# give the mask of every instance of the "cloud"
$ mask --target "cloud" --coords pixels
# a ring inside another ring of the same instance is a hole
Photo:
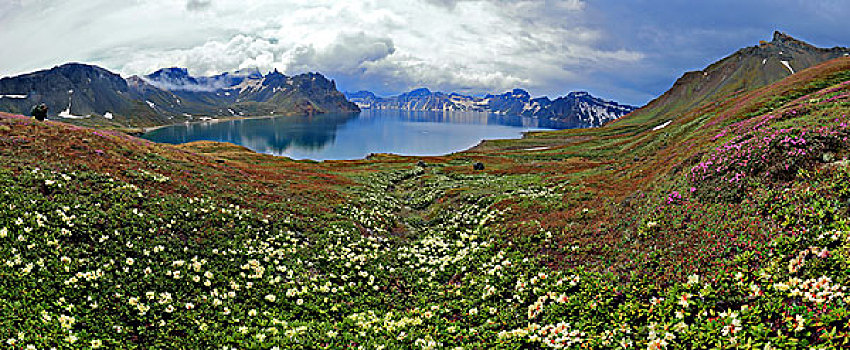
[[[368,89],[387,95],[422,86],[471,93],[483,93],[522,87],[546,93],[561,89],[565,82],[580,80],[582,73],[601,67],[642,60],[641,52],[599,48],[598,44],[604,39],[604,31],[584,25],[580,19],[588,4],[582,1],[437,0],[413,2],[270,0],[243,1],[227,0],[186,0],[186,12],[174,11],[172,0],[152,0],[117,4],[106,0],[37,0],[50,3],[51,12],[43,14],[45,23],[64,22],[64,25],[49,24],[35,37],[50,44],[36,48],[43,59],[0,58],[1,74],[7,74],[50,61],[55,65],[67,60],[92,62],[126,74],[147,74],[163,67],[187,67],[196,75],[210,75],[243,68],[277,69],[288,74],[319,71],[335,78],[342,89]],[[21,29],[0,35],[0,42],[33,28],[21,13],[16,19]],[[24,12],[37,13],[37,7],[24,5]],[[16,64],[5,65],[4,59]],[[60,38],[60,47],[53,47]]]
[[[200,11],[208,9],[212,4],[212,0],[187,0],[186,5],[186,9],[189,11]]]
[[[337,79],[341,88],[375,90],[380,93],[394,93],[422,86],[469,93],[484,93],[521,87],[550,91],[567,80],[580,78],[576,72],[643,59],[642,53],[622,50],[600,50],[595,46],[603,37],[602,31],[581,25],[578,21],[586,5],[580,1],[447,1],[380,4],[370,1],[322,1],[293,3],[285,16],[268,16],[270,3],[259,1],[246,6],[220,0],[205,19],[242,29],[232,36],[207,40],[190,47],[126,52],[115,62],[123,73],[144,74],[162,67],[177,66],[190,68],[194,74],[208,75],[242,68],[277,69],[288,74],[319,71]],[[233,17],[235,13],[244,13],[243,17]]]
[[[333,42],[323,48],[317,49],[311,44],[296,47],[284,53],[281,61],[284,63],[283,70],[288,71],[304,71],[317,70],[347,74],[354,74],[363,73],[367,68],[367,63],[380,61],[395,53],[396,49],[392,39],[385,37],[374,36],[360,32],[356,33],[340,33]]]
[[[209,41],[201,45],[186,49],[149,51],[141,51],[129,54],[128,62],[121,66],[121,70],[133,74],[146,74],[163,67],[187,67],[193,75],[206,76],[253,66],[269,69],[273,68],[275,54],[280,50],[279,46],[266,39],[240,34],[225,42],[219,41]]]
[[[508,6],[516,8],[531,7],[557,8],[578,11],[582,10],[586,7],[586,2],[582,0],[498,0],[490,0],[486,2],[500,6]],[[480,2],[483,0],[425,0],[429,3],[448,8],[453,10],[459,3],[470,2]]]
[[[0,19],[3,19],[20,10],[21,6],[20,0],[12,0],[0,2]]]
[[[136,72],[149,72],[159,68],[173,66],[190,67],[196,75],[211,75],[227,71],[249,68],[258,68],[264,71],[278,70],[292,74],[311,71],[319,71],[331,74],[347,74],[356,75],[364,72],[366,63],[384,59],[396,51],[393,41],[386,37],[371,36],[358,31],[358,33],[341,33],[328,44],[318,45],[311,43],[287,43],[272,39],[240,34],[225,42],[213,41],[188,49],[180,49],[153,54],[142,52],[130,56],[130,61],[121,68],[125,71]]]
[[[0,45],[15,48],[15,54],[0,55],[0,75],[13,75],[75,60],[97,64],[126,75],[147,74],[163,67],[186,67],[195,75],[210,75],[242,68],[277,69],[289,75],[316,70],[336,79],[340,89],[355,90],[366,89],[387,95],[418,87],[478,94],[522,87],[537,95],[562,95],[571,90],[589,90],[595,94],[629,103],[642,104],[665,90],[686,70],[698,69],[738,49],[766,38],[777,28],[824,46],[845,45],[850,41],[850,32],[844,31],[844,18],[850,16],[850,10],[842,1],[760,0],[745,2],[722,0],[715,2],[640,0],[625,2],[610,0],[432,0],[406,1],[348,0],[189,0],[185,2],[170,0],[0,0]]]

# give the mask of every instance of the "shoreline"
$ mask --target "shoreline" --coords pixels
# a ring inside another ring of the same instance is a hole
[[[273,156],[287,158],[299,161],[308,161],[321,163],[339,161],[349,161],[368,160],[374,156],[379,155],[384,155],[402,157],[408,157],[416,159],[424,157],[442,157],[469,152],[474,152],[485,144],[496,141],[516,140],[516,141],[528,139],[531,135],[542,133],[557,131],[562,129],[537,128],[529,130],[523,131],[518,135],[505,138],[491,138],[482,139],[477,143],[466,148],[453,151],[443,154],[424,154],[420,155],[412,154],[388,153],[384,152],[380,153],[367,154],[357,158],[347,159],[324,159],[294,158],[286,156],[272,154]],[[172,124],[155,126],[140,128],[130,131],[124,131],[132,136],[141,137],[147,133],[160,129],[173,126],[198,124],[203,123],[217,123],[238,120],[267,119],[285,117],[305,117],[308,115],[267,115],[263,116],[231,116],[219,117],[206,120],[197,120],[185,121]],[[538,151],[544,149],[537,145],[538,149],[520,149],[526,151]],[[264,153],[249,149],[251,152],[259,154],[268,154]],[[554,145],[548,145],[545,149],[551,149]]]
[[[180,125],[187,125],[205,123],[214,123],[230,121],[243,120],[264,119],[286,117],[306,117],[310,115],[266,115],[264,116],[236,116],[214,117],[209,117],[212,119],[206,120],[189,120],[171,124],[137,128],[135,129],[125,129],[125,133],[136,135],[141,135],[160,129]]]

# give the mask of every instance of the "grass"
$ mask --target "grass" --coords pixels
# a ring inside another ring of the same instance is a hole
[[[521,140],[488,141],[471,150],[449,156],[418,158],[381,155],[365,160],[316,163],[260,155],[237,146],[206,142],[175,146],[155,144],[120,134],[0,114],[0,342],[10,348],[367,348],[650,348],[846,348],[850,331],[847,289],[850,267],[850,167],[847,162],[850,59],[839,59],[794,75],[774,85],[721,98],[675,116],[642,115],[598,129],[535,133]],[[474,162],[484,162],[486,171],[474,171]],[[669,119],[673,123],[662,129],[652,130]]]

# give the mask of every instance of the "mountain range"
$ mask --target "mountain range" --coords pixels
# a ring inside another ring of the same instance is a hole
[[[770,84],[804,69],[838,57],[850,56],[850,49],[842,47],[819,48],[777,31],[771,41],[742,49],[699,71],[687,72],[674,83],[670,90],[640,109],[595,97],[586,92],[573,92],[553,100],[546,97],[532,98],[526,90],[518,89],[502,94],[479,97],[453,93],[434,92],[423,88],[392,97],[379,97],[367,90],[344,94],[338,91],[335,82],[318,73],[288,76],[276,71],[264,74],[254,68],[212,76],[194,77],[184,68],[165,68],[148,75],[124,78],[103,68],[91,65],[72,63],[37,72],[0,79],[0,111],[25,114],[36,104],[45,103],[49,109],[49,116],[87,125],[102,125],[122,128],[152,126],[224,116],[303,115],[336,112],[356,112],[363,108],[426,111],[475,111],[543,118],[576,127],[597,127],[633,112],[637,117],[621,122],[626,124],[664,116],[670,116],[710,101]]]
[[[741,49],[702,70],[688,72],[678,79],[669,90],[640,109],[595,97],[586,92],[572,92],[565,96],[551,100],[547,97],[533,98],[524,90],[518,89],[499,95],[489,95],[478,97],[453,93],[433,92],[424,88],[391,97],[380,97],[369,91],[345,92],[346,97],[361,108],[431,111],[448,110],[477,111],[544,118],[581,127],[597,127],[633,112],[643,117],[629,119],[626,123],[641,121],[647,118],[673,115],[717,98],[747,91],[773,83],[809,67],[840,57],[850,56],[850,47],[819,48],[781,32],[775,30],[771,41],[762,41],[758,45]]]
[[[518,89],[498,95],[489,94],[483,97],[478,97],[453,93],[433,92],[426,88],[421,88],[397,96],[389,97],[379,97],[370,91],[346,92],[346,97],[363,109],[394,109],[416,111],[475,111],[511,115],[518,115],[546,119],[562,123],[574,127],[598,127],[608,122],[619,118],[638,108],[594,97],[586,92],[571,92],[567,95],[552,100],[547,97],[532,98],[526,90]]]
[[[257,70],[245,70],[208,77],[192,77],[185,68],[166,68],[145,76],[133,76],[127,79],[100,67],[76,63],[70,63],[50,69],[14,77],[0,79],[0,111],[26,114],[33,105],[44,103],[48,106],[50,117],[80,121],[84,124],[97,124],[130,127],[161,125],[220,116],[302,115],[335,112],[359,112],[357,106],[349,102],[336,88],[336,83],[315,72],[288,77],[277,71],[263,74]]]

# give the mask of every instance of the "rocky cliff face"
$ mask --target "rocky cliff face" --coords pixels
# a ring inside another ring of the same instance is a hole
[[[32,106],[42,103],[48,104],[50,118],[79,119],[128,126],[162,125],[180,121],[222,116],[296,115],[337,112],[355,112],[360,110],[338,91],[334,82],[317,73],[304,74],[291,77],[275,72],[264,75],[256,70],[246,70],[209,77],[194,77],[184,68],[166,68],[143,77],[134,76],[126,79],[97,66],[73,63],[46,70],[0,80],[0,111],[27,114]]]
[[[427,89],[418,89],[395,97],[380,98],[371,92],[363,91],[345,94],[348,98],[362,108],[411,110],[416,111],[440,111],[451,110],[489,112],[498,114],[527,116],[547,119],[578,127],[598,127],[609,121],[614,120],[636,109],[636,107],[624,105],[594,97],[586,92],[574,92],[551,101],[548,97],[532,98],[526,90],[518,89],[498,95],[487,95],[483,97],[476,97],[452,93],[432,92]]]
[[[246,70],[209,77],[191,77],[185,69],[170,68],[158,71],[141,79],[150,85],[172,92],[179,99],[167,104],[164,109],[172,108],[183,104],[182,112],[189,114],[218,115],[287,115],[341,112],[355,112],[359,111],[356,105],[346,100],[344,95],[337,90],[334,82],[317,73],[310,73],[289,77],[277,71],[264,75],[255,70]]]
[[[548,115],[548,118],[559,121],[589,127],[597,127],[621,117],[634,111],[636,107],[618,104],[618,103],[594,97],[586,92],[571,92],[567,96],[561,97],[551,102],[551,105],[547,106],[541,103],[539,112],[534,112],[537,114]]]

